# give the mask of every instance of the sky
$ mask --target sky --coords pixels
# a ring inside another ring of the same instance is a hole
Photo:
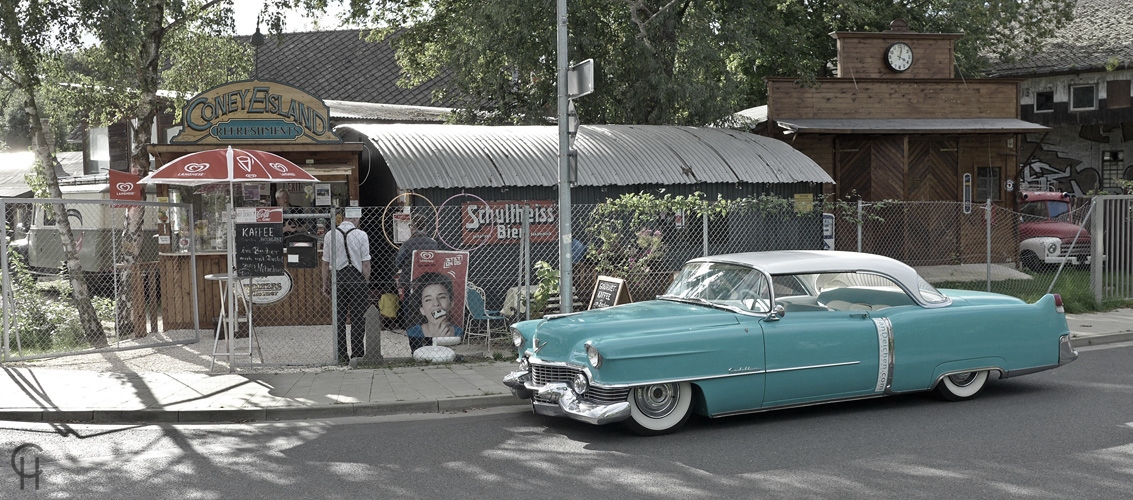
[[[250,35],[254,33],[256,28],[256,18],[263,4],[263,0],[235,0],[234,4],[236,28],[236,35]],[[294,11],[286,17],[285,32],[298,32],[314,30],[312,20],[303,16],[299,11]],[[321,30],[339,29],[341,26],[335,14],[345,9],[337,4],[332,4],[328,9],[328,14],[319,20]],[[261,31],[266,34],[266,25],[261,27]]]

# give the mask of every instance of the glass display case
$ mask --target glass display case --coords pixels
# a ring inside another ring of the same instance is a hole
[[[292,210],[285,210],[284,219],[288,234],[303,233],[318,237],[331,227],[329,219],[317,215],[326,214],[329,209],[348,205],[349,193],[347,181],[330,181],[317,183],[245,183],[232,185],[233,208],[245,207],[276,206],[276,193],[286,190]],[[193,212],[194,227],[190,227],[189,213],[179,213],[179,209],[172,209],[168,215],[172,237],[172,250],[176,252],[189,252],[188,242],[192,237],[198,252],[223,252],[227,251],[228,211],[230,191],[228,184],[219,183],[202,186],[169,186],[169,201],[176,203],[191,203]]]

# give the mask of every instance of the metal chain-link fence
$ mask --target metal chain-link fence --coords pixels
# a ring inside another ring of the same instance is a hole
[[[105,350],[160,346],[196,342],[199,338],[195,330],[169,331],[163,324],[158,252],[159,238],[157,222],[172,209],[189,207],[163,203],[98,200],[0,199],[4,214],[7,244],[3,250],[4,323],[2,353],[5,360],[29,359]],[[59,228],[64,219],[69,223],[74,256],[83,269],[81,274],[72,274],[67,267],[64,240]],[[129,231],[127,214],[139,223],[136,231]]]
[[[128,267],[124,201],[3,200],[11,243],[6,256],[5,360],[84,352],[103,343],[81,328],[65,274],[60,272],[63,247],[51,217],[68,214],[106,343],[111,348],[196,342],[201,356],[222,366],[330,365],[357,357],[362,362],[401,358],[443,361],[484,356],[507,356],[512,348],[505,328],[511,322],[560,312],[558,206],[552,201],[485,201],[473,195],[459,195],[444,201],[382,207],[290,209],[284,216],[283,264],[279,273],[239,273],[232,307],[226,303],[226,250],[214,246],[217,231],[204,233],[190,220],[177,222],[169,236],[150,231],[151,221],[181,206],[140,202],[146,209],[138,263]],[[571,206],[573,310],[586,310],[599,275],[623,279],[632,301],[646,300],[663,293],[684,261],[697,256],[749,251],[826,248],[883,254],[911,264],[938,287],[994,291],[1033,301],[1052,290],[1071,300],[1092,301],[1095,284],[1114,291],[1130,281],[1129,258],[1119,251],[1130,248],[1129,209],[1114,205],[1103,224],[1105,274],[1093,280],[1087,262],[1096,262],[1089,203],[1080,203],[1064,213],[1012,212],[989,203],[897,202],[795,204],[789,200],[725,201],[661,208],[611,200],[604,204]],[[278,253],[260,259],[260,246],[236,223],[236,262],[279,259]],[[338,229],[345,214],[360,231],[345,235],[352,242],[348,256]],[[371,254],[369,282],[347,267],[361,267],[365,245]],[[235,310],[236,328],[230,339],[221,311]],[[157,255],[158,241],[169,245],[169,252]],[[290,236],[285,228],[303,229]]]

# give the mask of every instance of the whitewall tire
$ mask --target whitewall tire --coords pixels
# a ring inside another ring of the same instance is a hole
[[[943,377],[938,383],[936,387],[937,394],[942,398],[949,401],[958,401],[971,398],[981,392],[986,383],[989,372],[988,370],[968,372],[954,374]]]
[[[656,435],[669,433],[675,431],[685,424],[691,414],[691,404],[693,393],[691,384],[687,382],[659,384],[635,387],[631,390],[628,399],[632,417],[625,422],[629,428],[640,435]]]

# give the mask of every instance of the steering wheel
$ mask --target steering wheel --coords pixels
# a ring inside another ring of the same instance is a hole
[[[756,310],[755,305],[760,304],[766,306],[767,301],[762,299],[757,293],[750,289],[745,289],[738,292],[740,301],[750,310]],[[746,304],[749,298],[751,300],[750,305]]]

